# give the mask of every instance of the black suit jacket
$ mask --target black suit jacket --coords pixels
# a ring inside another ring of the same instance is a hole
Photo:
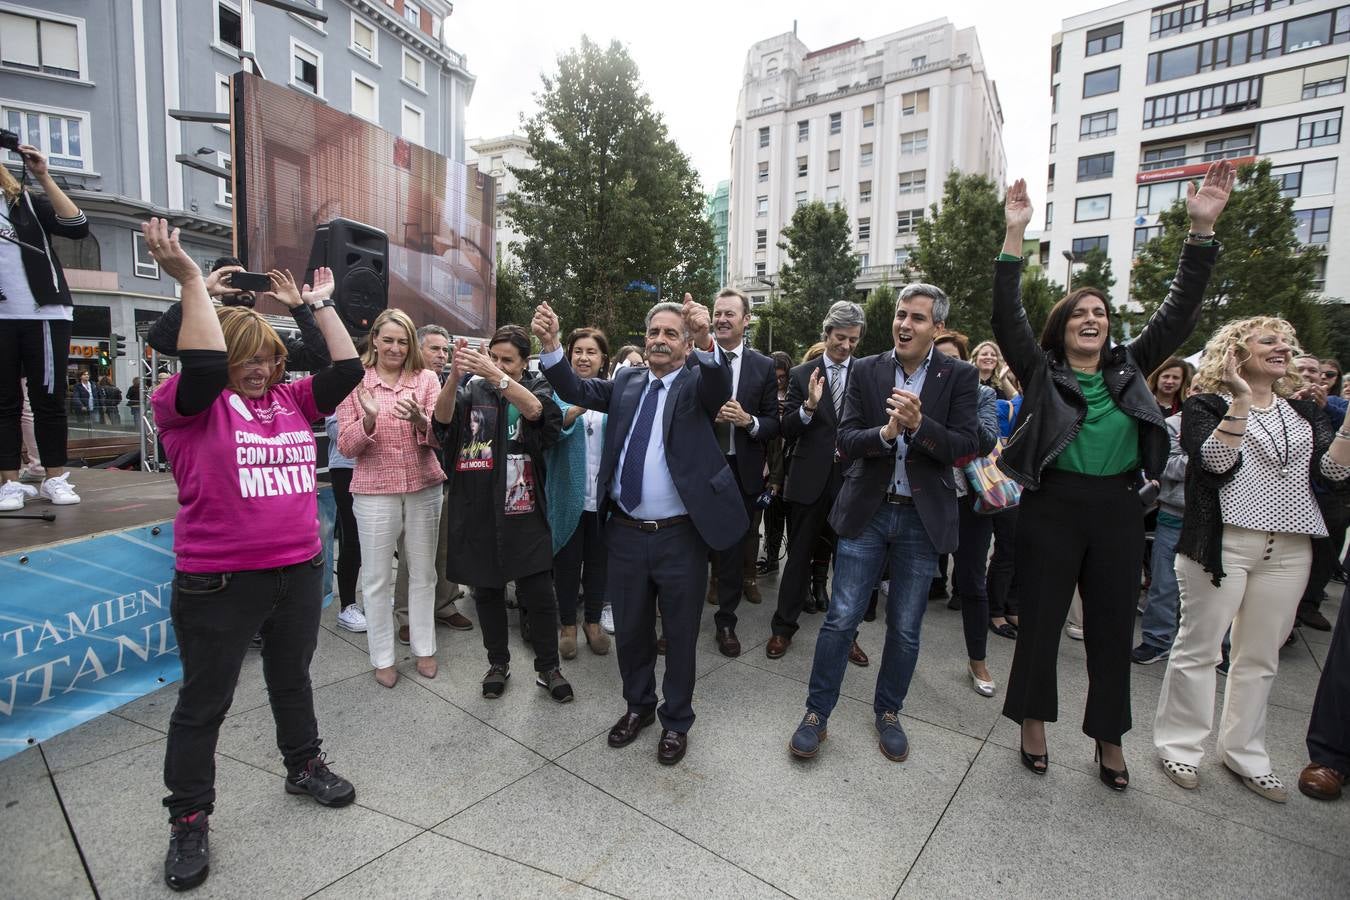
[[[923,423],[911,437],[905,465],[911,494],[928,536],[938,554],[953,552],[958,545],[958,513],[952,469],[955,460],[978,452],[978,372],[973,366],[934,351],[920,396]],[[831,512],[830,523],[838,535],[850,538],[860,535],[883,502],[894,474],[895,448],[885,446],[879,432],[887,420],[885,403],[895,385],[896,364],[893,350],[857,361],[853,366],[838,435],[838,447],[848,462],[841,491]]]
[[[758,421],[758,430],[752,438],[747,428],[733,428],[734,458],[741,488],[748,495],[760,495],[765,488],[764,476],[767,445],[779,434],[776,372],[771,358],[748,347],[740,360],[741,370],[735,398],[743,409]]]
[[[816,503],[832,476],[839,421],[835,411],[829,387],[828,360],[823,356],[793,368],[789,374],[788,394],[784,406],[780,432],[786,441],[793,441],[783,497],[790,502],[804,504]],[[800,408],[808,397],[810,375],[818,370],[825,383],[825,389],[820,402],[809,424],[804,424],[800,417]],[[848,379],[858,362],[853,359],[846,370]]]
[[[700,352],[695,364],[680,370],[664,403],[662,424],[667,466],[678,493],[702,540],[713,550],[724,550],[739,542],[750,525],[733,475],[717,443],[712,420],[731,395],[731,371],[719,363],[720,355]],[[579,379],[565,359],[543,371],[559,397],[571,404],[608,413],[597,491],[598,507],[605,510],[618,461],[636,416],[648,378],[648,369],[632,367],[620,370],[613,379]]]

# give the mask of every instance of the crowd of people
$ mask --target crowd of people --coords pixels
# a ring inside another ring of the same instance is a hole
[[[727,287],[710,304],[659,302],[646,314],[644,344],[611,351],[607,335],[540,304],[529,323],[502,325],[477,347],[389,308],[356,345],[332,308],[332,274],[320,268],[309,285],[274,272],[274,286],[292,300],[303,336],[290,346],[246,304],[215,305],[228,276],[204,276],[162,219],[143,226],[147,248],[183,291],[152,337],[183,366],[148,398],[179,487],[172,611],[184,673],[164,761],[171,834],[164,879],[181,891],[207,878],[216,739],[249,647],[259,647],[289,791],[330,807],[352,803],[357,789],[325,763],[308,672],[322,615],[323,544],[318,527],[315,422],[326,421],[337,522],[337,625],[366,636],[374,680],[389,689],[399,681],[397,641],[408,646],[419,678],[438,677],[436,624],[482,633],[485,702],[506,697],[511,671],[508,610],[515,607],[541,695],[563,705],[576,697],[562,666],[580,652],[616,655],[624,707],[607,740],[622,748],[659,721],[656,761],[674,766],[687,754],[695,715],[695,659],[705,605],[713,607],[713,646],[728,658],[742,654],[740,605],[764,603],[759,579],[779,573],[766,657],[789,655],[805,615],[821,615],[801,719],[785,735],[792,758],[819,756],[848,665],[872,665],[857,636],[862,621],[885,619],[873,701],[878,751],[899,763],[912,752],[902,716],[921,648],[921,624],[945,570],[965,636],[959,677],[1021,726],[1021,763],[1038,777],[1051,775],[1045,728],[1058,719],[1057,658],[1075,605],[1090,678],[1083,720],[1106,788],[1126,791],[1131,777],[1121,744],[1131,725],[1131,664],[1167,663],[1152,733],[1159,766],[1180,788],[1197,789],[1219,676],[1228,678],[1216,743],[1221,762],[1254,793],[1282,803],[1288,794],[1265,749],[1265,710],[1281,651],[1296,625],[1330,628],[1318,607],[1344,541],[1350,485],[1350,445],[1338,368],[1302,354],[1292,326],[1268,316],[1228,322],[1209,338],[1196,368],[1180,357],[1218,254],[1213,228],[1232,191],[1233,167],[1221,160],[1185,198],[1191,226],[1169,294],[1133,341],[1113,341],[1110,298],[1092,287],[1069,292],[1035,335],[1019,298],[1023,237],[1032,209],[1020,180],[1006,194],[1006,243],[994,266],[993,339],[971,347],[941,286],[914,282],[898,292],[889,351],[858,358],[867,318],[856,302],[835,302],[821,322],[821,341],[802,362],[749,348],[750,299]],[[1338,797],[1350,771],[1350,629],[1340,615],[1317,697],[1299,789],[1322,800]],[[1010,672],[992,671],[988,635],[1016,641]],[[455,605],[468,594],[476,624]],[[288,367],[315,373],[288,381]]]

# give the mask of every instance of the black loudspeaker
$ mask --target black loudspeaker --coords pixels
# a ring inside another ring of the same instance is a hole
[[[327,265],[333,272],[335,283],[334,301],[338,312],[350,332],[359,335],[366,334],[374,320],[388,306],[388,237],[382,230],[350,220],[338,218],[316,228],[306,273],[306,281],[312,283],[314,269]]]

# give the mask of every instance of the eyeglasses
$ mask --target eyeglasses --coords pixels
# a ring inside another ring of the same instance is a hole
[[[1321,372],[1321,376],[1325,378],[1337,378],[1339,373],[1333,370],[1325,370]]]
[[[242,368],[249,369],[257,369],[262,368],[273,369],[283,364],[287,357],[280,355],[263,357],[257,356],[246,359],[240,364]]]

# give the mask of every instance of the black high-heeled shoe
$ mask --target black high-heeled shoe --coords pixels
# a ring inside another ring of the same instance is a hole
[[[1048,770],[1048,753],[1037,755],[1030,754],[1025,750],[1024,746],[1018,745],[1022,763],[1029,770],[1038,775],[1043,776],[1047,774]]]
[[[1128,767],[1118,771],[1108,768],[1102,761],[1101,742],[1097,739],[1094,761],[1099,764],[1099,779],[1113,791],[1122,792],[1128,787],[1129,781]]]

